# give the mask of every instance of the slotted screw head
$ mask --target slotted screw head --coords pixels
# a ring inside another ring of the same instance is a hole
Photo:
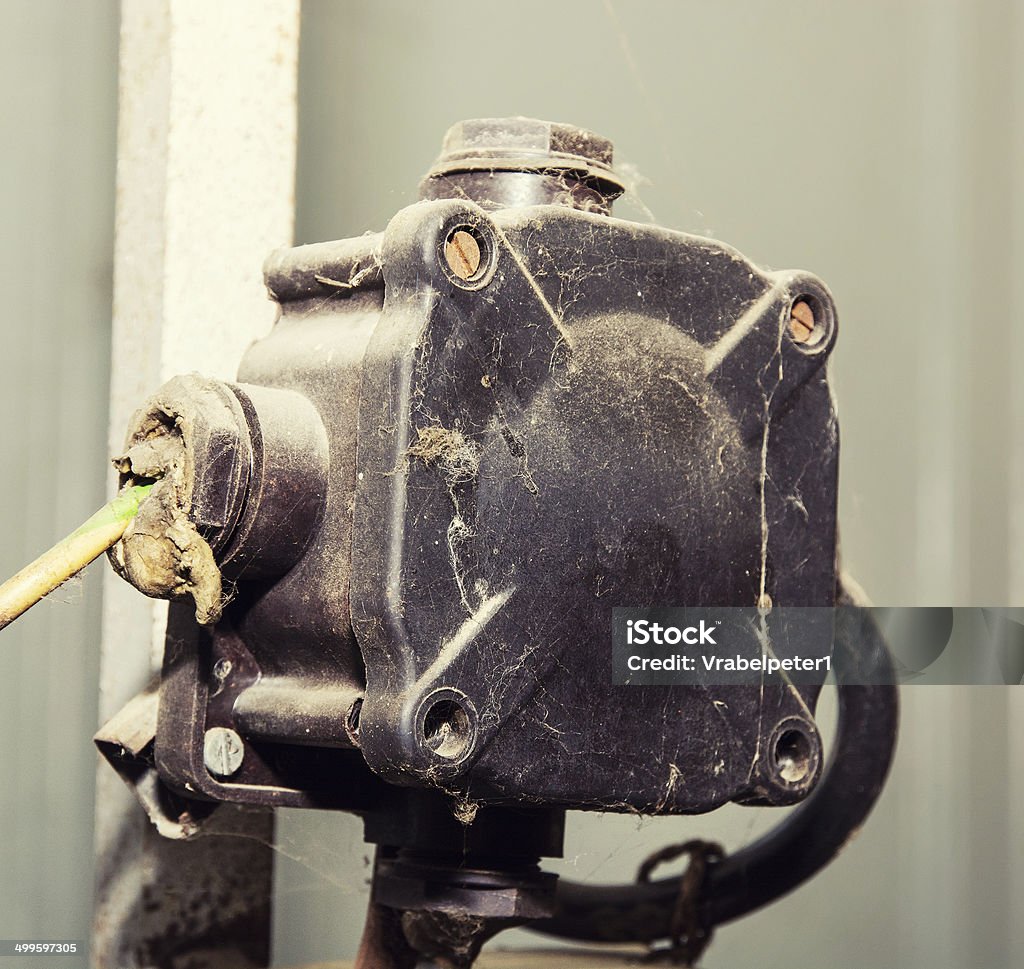
[[[244,744],[239,734],[230,728],[216,727],[206,731],[204,738],[204,763],[208,771],[217,778],[226,778],[232,776],[240,769],[244,759]]]
[[[795,343],[806,343],[810,341],[815,331],[815,319],[813,310],[807,302],[801,300],[794,304],[791,311],[791,318],[789,324],[789,332]]]
[[[454,232],[446,242],[444,252],[446,261],[453,274],[464,280],[469,280],[476,274],[480,266],[482,255],[480,245],[470,232],[461,229]]]

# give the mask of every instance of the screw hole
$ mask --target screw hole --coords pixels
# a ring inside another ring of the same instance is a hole
[[[791,784],[799,784],[807,780],[812,771],[813,761],[813,747],[808,735],[801,730],[791,728],[784,731],[777,738],[774,749],[774,761],[777,772],[784,781]]]
[[[470,743],[472,730],[470,717],[465,709],[453,699],[445,699],[437,702],[429,709],[424,720],[423,729],[425,743],[437,756],[449,760],[457,760],[466,753]]]

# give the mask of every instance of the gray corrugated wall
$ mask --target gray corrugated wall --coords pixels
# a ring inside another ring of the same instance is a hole
[[[447,124],[462,117],[523,112],[587,125],[616,139],[618,157],[647,177],[638,193],[663,225],[716,235],[765,265],[812,269],[833,286],[842,332],[834,360],[843,431],[842,518],[846,561],[879,603],[1024,602],[1020,478],[1024,408],[1015,377],[1022,355],[1024,120],[1024,13],[1008,0],[866,0],[862,2],[642,0],[497,3],[307,0],[304,15],[297,241],[340,237],[380,226],[410,200]],[[5,118],[3,152],[3,443],[0,568],[7,573],[90,511],[102,494],[112,210],[117,15],[114,3],[3,0]],[[896,779],[859,841],[826,873],[794,898],[722,932],[709,956],[711,965],[1007,968],[1024,962],[1020,920],[1024,832],[1008,794],[1023,745],[1008,726],[1005,691],[910,691]],[[97,607],[95,582],[86,579],[4,633],[0,645],[0,935],[83,935],[88,922]],[[277,953],[281,965],[352,953],[367,872],[357,823],[341,816],[287,812],[281,822]],[[565,872],[591,877],[626,878],[646,849],[694,832],[715,831],[733,845],[774,820],[770,811],[731,809],[725,816],[668,823],[572,816]],[[643,217],[627,202],[620,214]]]
[[[841,512],[845,560],[877,602],[891,604],[1024,602],[1009,526],[1021,483],[1011,479],[1015,371],[1020,364],[1022,305],[1014,300],[1014,268],[1022,265],[1023,105],[1024,7],[1005,2],[867,0],[863,2],[599,0],[448,3],[305,1],[296,240],[306,242],[380,228],[396,208],[411,201],[447,124],[464,117],[522,113],[583,124],[615,139],[617,156],[645,177],[638,194],[665,226],[715,235],[771,268],[809,268],[830,283],[839,305],[840,339],[833,359],[843,438]],[[1007,967],[1024,963],[1024,944],[1014,919],[1024,899],[1011,893],[1010,859],[1024,832],[1008,799],[1011,748],[1004,691],[979,689],[908,691],[897,779],[861,837],[826,874],[785,902],[722,932],[706,958],[708,965],[799,967]],[[666,842],[710,831],[734,847],[774,820],[772,811],[735,808],[706,819],[653,822],[571,815],[564,873],[597,878],[631,878],[644,853]],[[361,896],[331,887],[301,864],[281,863],[278,954],[284,964],[351,950]],[[278,828],[294,854],[313,858],[318,834],[331,851],[317,866],[354,867],[356,887],[367,872],[356,822],[287,813]],[[619,202],[620,215],[643,219],[640,207]]]
[[[0,571],[4,578],[85,518],[104,500],[115,152],[117,11],[115,2],[0,2],[2,119],[0,139],[0,369]],[[90,924],[94,755],[90,738],[95,726],[99,623],[99,572],[65,587],[0,636],[0,938],[87,938]]]

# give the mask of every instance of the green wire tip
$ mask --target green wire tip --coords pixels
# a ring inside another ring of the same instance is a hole
[[[80,526],[70,537],[74,537],[95,529],[108,526],[114,523],[128,523],[136,516],[142,502],[152,489],[153,483],[148,484],[128,486],[119,491],[118,495]]]

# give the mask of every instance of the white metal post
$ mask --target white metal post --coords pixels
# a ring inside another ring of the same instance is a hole
[[[129,415],[158,385],[174,374],[193,371],[231,380],[244,349],[271,326],[275,312],[262,287],[261,264],[268,251],[291,242],[293,228],[299,0],[122,0],[114,308],[110,435],[111,453],[121,446]],[[121,781],[105,763],[99,769],[96,807],[97,893],[92,962],[101,969],[159,965],[263,966],[269,949],[272,820],[269,815],[238,813],[233,826],[240,837],[204,836],[191,843],[161,840]],[[105,721],[143,687],[159,664],[166,611],[109,574],[105,586],[99,716]]]

